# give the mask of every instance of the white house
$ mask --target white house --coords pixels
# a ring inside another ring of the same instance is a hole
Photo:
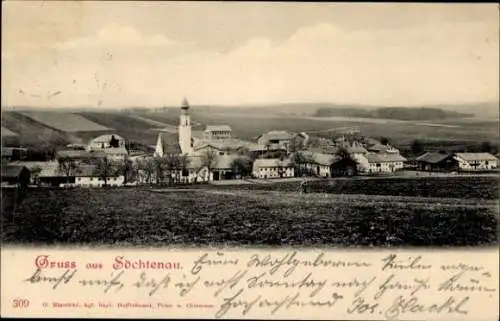
[[[91,166],[81,166],[76,174],[75,172],[75,181],[74,186],[81,187],[103,187],[105,184],[105,180],[96,173],[95,167]],[[108,186],[123,186],[124,182],[124,175],[114,175],[106,178],[106,182]]]
[[[384,173],[392,173],[398,170],[403,168],[403,165],[406,160],[407,159],[397,153],[368,153],[363,156],[365,158],[368,165],[366,172],[370,174],[377,173],[383,174]]]
[[[254,177],[258,178],[267,179],[267,178],[294,177],[295,173],[293,163],[288,159],[283,160],[277,159],[256,159],[253,164],[253,168],[252,172]]]
[[[231,127],[228,125],[208,125],[205,130],[202,136],[206,139],[226,139],[231,138]]]
[[[306,151],[299,151],[300,154],[305,162],[306,163],[298,164],[298,165],[305,175],[313,174],[324,177],[331,177],[331,166],[336,158],[333,154],[328,154],[316,152]]]
[[[498,159],[494,156],[489,153],[456,153],[453,158],[458,161],[459,170],[466,171],[484,171],[493,170],[497,168]]]
[[[296,135],[292,133],[285,131],[271,131],[258,136],[257,143],[262,146],[265,146],[267,150],[288,150],[292,142],[292,140]]]

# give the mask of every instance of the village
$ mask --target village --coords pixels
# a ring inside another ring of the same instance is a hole
[[[293,132],[282,130],[274,130],[261,134],[255,141],[243,140],[233,136],[230,125],[207,125],[204,131],[193,131],[189,103],[185,98],[181,104],[179,122],[176,135],[159,131],[153,153],[146,153],[129,148],[128,142],[132,138],[111,134],[101,135],[92,139],[87,145],[68,145],[66,149],[57,150],[54,160],[44,161],[27,161],[15,156],[16,148],[2,147],[2,164],[1,175],[2,187],[70,187],[111,187],[145,185],[169,185],[210,183],[214,184],[229,183],[250,184],[279,179],[283,180],[313,178],[425,175],[472,173],[493,172],[497,170],[498,158],[490,153],[452,153],[441,151],[425,151],[417,157],[407,157],[388,142],[365,136],[358,132],[343,133],[329,139],[312,137],[306,132]]]

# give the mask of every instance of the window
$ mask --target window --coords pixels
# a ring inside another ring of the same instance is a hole
[[[378,163],[377,162],[376,167],[381,167],[381,165],[382,164]]]
[[[219,152],[219,155],[224,155],[224,152]]]

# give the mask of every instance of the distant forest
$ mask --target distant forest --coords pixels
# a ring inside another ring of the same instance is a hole
[[[317,109],[314,115],[320,117],[347,117],[370,118],[379,118],[399,120],[420,120],[418,121],[432,120],[456,118],[462,118],[473,117],[473,114],[468,114],[451,111],[447,111],[437,108],[430,108],[424,107],[420,108],[400,107],[394,107],[380,108],[373,110],[368,110],[360,108],[345,108],[323,107]]]

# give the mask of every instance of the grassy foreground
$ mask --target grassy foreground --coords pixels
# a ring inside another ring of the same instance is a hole
[[[498,204],[495,200],[447,198],[431,198],[400,196],[337,195],[321,193],[301,194],[296,192],[247,190],[240,188],[226,189],[202,188],[182,190],[168,189],[155,190],[143,188],[54,190],[48,189],[34,190],[18,207],[12,219],[2,212],[2,241],[12,244],[70,244],[134,246],[232,245],[341,246],[458,246],[489,245],[497,243]]]

